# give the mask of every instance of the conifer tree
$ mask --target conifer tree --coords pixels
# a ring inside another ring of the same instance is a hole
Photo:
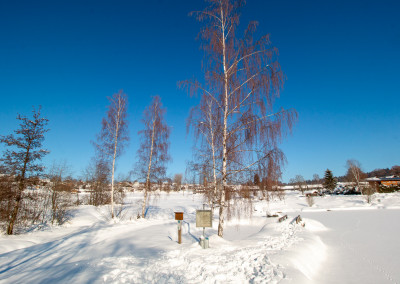
[[[332,170],[331,172],[328,168],[325,172],[324,180],[324,184],[323,184],[326,189],[331,190],[335,189],[336,187],[337,182],[335,178],[333,177]]]
[[[47,127],[48,119],[41,117],[41,107],[36,111],[34,108],[32,118],[19,115],[17,118],[20,122],[19,128],[14,131],[16,135],[0,136],[0,142],[11,148],[11,150],[7,149],[0,160],[3,164],[4,170],[8,175],[14,179],[14,183],[17,187],[14,197],[14,202],[9,216],[7,232],[8,235],[13,234],[15,224],[18,219],[20,209],[23,198],[23,193],[26,188],[32,185],[37,177],[43,172],[44,168],[39,162],[49,151],[42,149],[42,145],[44,140],[44,134],[49,130]]]

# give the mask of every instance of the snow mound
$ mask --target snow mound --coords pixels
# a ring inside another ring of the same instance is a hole
[[[304,219],[303,217],[303,220],[305,224],[305,228],[309,231],[314,232],[318,232],[330,230],[328,228],[318,221],[311,219]]]
[[[291,261],[296,268],[305,276],[311,281],[319,271],[323,262],[325,261],[327,254],[327,249],[319,236],[308,235],[301,244],[295,248],[294,253],[291,258]]]

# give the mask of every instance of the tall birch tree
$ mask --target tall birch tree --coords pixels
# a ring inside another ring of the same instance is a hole
[[[118,93],[113,94],[113,96],[108,98],[110,103],[106,115],[102,120],[102,128],[100,133],[97,138],[98,143],[94,143],[98,150],[102,152],[102,153],[111,164],[111,217],[114,218],[114,177],[115,173],[116,159],[122,154],[123,150],[129,139],[128,132],[127,110],[128,100],[126,94],[125,95],[121,89]]]
[[[215,104],[216,122],[220,137],[215,148],[219,160],[215,163],[215,167],[219,167],[219,178],[221,185],[217,190],[217,201],[219,208],[219,217],[218,236],[223,236],[225,208],[229,205],[226,199],[226,191],[228,187],[228,182],[235,182],[245,171],[256,172],[260,164],[272,164],[279,167],[284,162],[284,156],[278,145],[284,135],[291,130],[293,123],[297,117],[297,111],[274,108],[275,99],[279,97],[285,78],[278,60],[278,50],[271,45],[269,35],[264,35],[256,41],[253,37],[257,26],[257,22],[250,22],[241,39],[236,35],[239,19],[239,11],[245,1],[223,0],[209,0],[209,6],[205,10],[191,13],[204,25],[200,33],[201,44],[205,52],[205,60],[203,65],[205,70],[205,84],[195,81],[185,81],[182,85],[187,87],[190,94],[202,93],[202,100],[211,101]],[[206,123],[206,117],[201,115],[200,120]]]
[[[165,123],[164,118],[166,111],[162,104],[160,96],[155,96],[149,106],[144,111],[142,121],[145,128],[137,133],[140,135],[141,142],[140,147],[137,153],[138,158],[137,167],[139,177],[145,180],[144,196],[142,206],[142,218],[145,217],[146,206],[149,193],[151,189],[151,183],[161,180],[166,174],[166,164],[170,161],[170,157],[168,153],[169,143],[170,127]]]

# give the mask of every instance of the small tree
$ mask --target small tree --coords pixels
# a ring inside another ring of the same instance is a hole
[[[106,162],[101,156],[97,156],[91,159],[90,163],[85,170],[83,174],[86,182],[90,189],[89,201],[88,201],[90,205],[98,206],[100,205],[109,204],[110,200],[109,187],[109,181],[111,174],[110,164],[107,160]]]
[[[303,195],[304,193],[305,188],[306,190],[306,184],[304,179],[303,176],[299,175],[296,175],[295,178],[291,179],[291,183],[293,183],[296,187],[297,185],[297,189],[302,192]]]
[[[145,179],[144,197],[142,207],[142,218],[144,218],[148,194],[151,189],[151,182],[158,181],[165,177],[166,173],[166,163],[170,161],[170,157],[168,154],[169,143],[170,127],[164,122],[164,115],[166,111],[163,107],[159,96],[155,96],[149,106],[144,111],[142,121],[144,125],[144,129],[138,132],[141,138],[140,148],[137,153],[138,157],[137,167],[140,178]]]
[[[360,180],[366,177],[366,174],[362,172],[360,162],[354,159],[350,159],[352,160],[347,160],[346,164],[347,170],[348,168],[346,176],[349,181],[354,183],[354,185],[358,188],[360,188]]]
[[[67,184],[66,180],[68,176],[69,168],[65,161],[61,163],[53,163],[47,175],[50,181],[47,187],[50,193],[51,213],[51,222],[53,225],[55,221],[59,224],[64,223],[66,219],[67,209],[70,204],[71,206],[71,184]]]
[[[13,182],[17,183],[17,188],[14,197],[14,202],[8,222],[7,234],[13,234],[14,228],[19,212],[23,196],[23,192],[28,186],[32,185],[34,181],[43,171],[44,167],[38,163],[49,151],[42,149],[42,144],[44,140],[44,134],[50,129],[47,129],[48,119],[41,117],[41,107],[36,111],[34,108],[32,118],[19,115],[16,118],[21,122],[19,128],[20,129],[15,130],[16,137],[12,134],[7,136],[0,136],[0,142],[6,144],[6,146],[13,148],[13,150],[6,150],[1,160],[5,170],[8,175],[14,178]]]
[[[328,168],[325,172],[324,180],[324,184],[323,184],[326,189],[331,191],[335,189],[337,184],[337,182],[335,178],[334,178],[332,173]]]
[[[107,116],[102,121],[102,127],[101,132],[97,139],[99,142],[96,146],[105,156],[111,163],[111,215],[114,219],[114,178],[116,159],[122,152],[126,143],[129,139],[128,134],[127,109],[127,97],[121,89],[119,93],[115,94],[111,97],[108,98],[110,104],[108,107]]]
[[[176,174],[174,176],[173,182],[175,183],[176,189],[176,190],[180,190],[182,182],[182,177],[184,176],[180,173]]]
[[[308,195],[306,196],[307,204],[311,207],[313,206],[315,202],[314,203],[314,199],[312,195]]]
[[[376,192],[375,188],[371,186],[367,186],[363,191],[363,195],[364,195],[366,200],[368,204],[371,203],[371,202],[373,198],[374,193]]]
[[[313,174],[313,182],[314,184],[318,184],[320,181],[320,176],[317,174]]]

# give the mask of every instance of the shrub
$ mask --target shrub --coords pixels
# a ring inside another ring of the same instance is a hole
[[[306,200],[307,200],[307,204],[311,207],[313,206],[315,202],[314,203],[314,199],[312,195],[307,195]]]

